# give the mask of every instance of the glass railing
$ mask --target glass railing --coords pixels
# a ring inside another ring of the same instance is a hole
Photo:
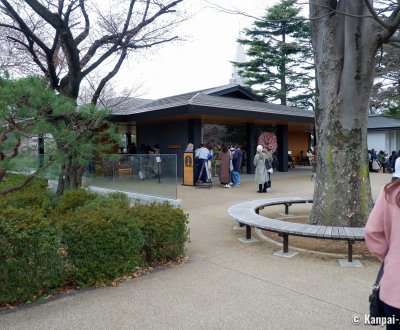
[[[86,168],[83,178],[83,187],[92,186],[120,191],[147,195],[171,199],[177,199],[177,156],[173,154],[143,154],[125,155],[117,155],[117,160],[97,160],[89,164]],[[40,176],[53,180],[57,180],[60,167],[59,163],[55,161],[49,163],[49,157],[46,155],[39,155],[31,156],[19,156],[14,159],[10,165],[10,172],[28,174],[35,172],[39,167],[44,165],[44,169]]]
[[[83,184],[93,186],[121,191],[141,194],[173,199],[177,199],[177,159],[176,155],[166,154],[153,155],[143,154],[138,155],[120,155],[120,159],[116,161],[102,160],[104,161],[96,161],[89,165],[83,179]]]

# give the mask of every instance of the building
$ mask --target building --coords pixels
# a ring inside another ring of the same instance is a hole
[[[374,149],[379,152],[381,150],[385,151],[389,153],[394,150],[396,151],[400,150],[400,120],[388,116],[377,114],[373,114],[368,116],[368,128],[367,141],[368,149]]]
[[[254,173],[254,167],[252,163],[259,136],[264,132],[271,132],[277,137],[278,148],[275,154],[278,171],[288,171],[288,151],[294,156],[299,155],[301,150],[305,152],[310,146],[310,140],[314,130],[314,113],[311,111],[264,102],[245,87],[235,84],[231,84],[213,88],[196,91],[155,100],[127,99],[115,105],[110,120],[116,123],[121,134],[126,134],[126,141],[131,141],[132,134],[136,136],[137,146],[158,144],[162,154],[177,154],[178,170],[178,176],[182,176],[183,170],[183,153],[188,143],[192,143],[196,146],[204,142],[210,142],[214,147],[222,144],[231,145],[240,145],[245,152],[245,173]]]

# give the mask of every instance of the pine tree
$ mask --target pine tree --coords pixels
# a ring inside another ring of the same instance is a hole
[[[246,84],[268,102],[275,102],[279,100],[281,105],[288,105],[306,108],[314,108],[314,70],[312,49],[310,35],[310,24],[300,14],[300,8],[296,6],[296,0],[282,0],[281,2],[268,9],[265,16],[259,20],[255,21],[251,28],[244,30],[245,37],[237,40],[247,48],[246,55],[251,59],[246,63],[233,62],[238,69],[241,76],[246,79]]]

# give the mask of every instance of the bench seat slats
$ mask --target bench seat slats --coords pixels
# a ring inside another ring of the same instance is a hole
[[[339,237],[342,238],[347,238],[346,233],[344,227],[338,227],[339,233]]]
[[[332,230],[331,237],[334,238],[340,238],[339,232],[339,228],[337,227],[333,227]]]
[[[327,226],[324,234],[324,237],[331,238],[332,232],[333,227],[329,226]]]
[[[311,225],[305,224],[297,224],[297,226],[293,228],[293,233],[297,235],[304,236],[304,234],[310,226]]]
[[[317,233],[316,232],[316,236],[323,237],[324,237],[324,233],[325,233],[327,227],[325,226],[321,226]]]
[[[312,227],[311,226],[311,230],[309,230],[307,234],[313,236],[316,234],[321,227],[320,225],[316,225]]]

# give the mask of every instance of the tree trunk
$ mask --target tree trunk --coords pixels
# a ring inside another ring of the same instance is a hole
[[[57,194],[60,195],[64,194],[64,192],[73,189],[77,189],[81,187],[82,183],[82,178],[84,171],[85,167],[72,163],[72,158],[69,159],[67,159],[61,167],[61,171],[58,179]]]
[[[342,226],[363,226],[369,214],[372,204],[369,176],[367,148],[367,125],[369,104],[374,75],[374,59],[378,44],[377,32],[372,20],[365,17],[367,13],[364,1],[344,1],[339,3],[343,6],[337,10],[351,15],[336,14],[329,10],[329,1],[318,1],[319,5],[310,5],[311,19],[321,17],[312,21],[312,33],[318,83],[316,117],[317,158],[317,172],[315,184],[314,201],[309,222],[315,224]]]

